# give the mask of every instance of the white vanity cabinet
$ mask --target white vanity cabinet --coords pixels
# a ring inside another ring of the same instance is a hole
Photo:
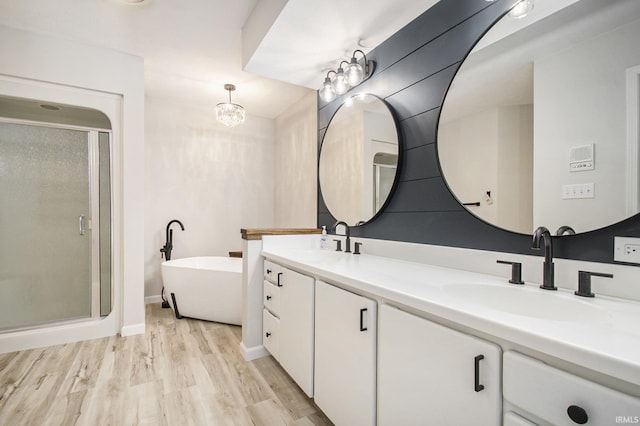
[[[540,361],[513,351],[508,351],[504,353],[503,368],[503,381],[505,405],[509,405],[510,410],[538,425],[554,425],[558,426],[582,424],[595,425],[609,425],[640,422],[640,399],[619,392],[550,366]],[[508,411],[505,415],[505,426],[508,416],[514,416]]]
[[[501,350],[499,346],[421,318],[388,305],[380,305],[378,321],[378,426],[404,425],[500,425],[502,421],[501,363]]]
[[[265,259],[263,293],[264,302],[263,319],[263,343],[265,347],[309,397],[313,397],[314,321],[314,278],[296,272],[269,261]]]
[[[315,301],[315,380],[314,399],[319,408],[338,426],[375,425],[376,378],[376,302],[372,300],[341,289],[318,280],[316,284]]]

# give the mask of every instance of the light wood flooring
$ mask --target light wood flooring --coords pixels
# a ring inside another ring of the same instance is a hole
[[[124,337],[118,336],[19,352],[0,354],[0,425],[274,425],[332,425],[329,421],[295,384],[271,356],[246,363],[240,354],[241,327],[188,319],[176,320],[172,310],[161,308],[160,304],[151,304],[146,309],[146,334]]]

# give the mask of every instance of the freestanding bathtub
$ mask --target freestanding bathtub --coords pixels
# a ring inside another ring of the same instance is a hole
[[[161,264],[161,273],[165,290],[165,294],[178,318],[182,316],[224,323],[241,325],[242,275],[242,259],[229,257],[192,257],[166,261]]]

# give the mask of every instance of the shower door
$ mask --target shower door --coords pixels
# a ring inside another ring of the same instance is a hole
[[[53,322],[100,316],[100,214],[91,214],[99,210],[101,162],[98,157],[100,149],[98,131],[49,127],[35,125],[0,122],[0,313],[0,330],[30,327]]]

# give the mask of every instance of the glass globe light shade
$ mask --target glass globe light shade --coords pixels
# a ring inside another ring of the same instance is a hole
[[[319,92],[320,98],[326,102],[329,102],[333,100],[336,96],[336,90],[335,90],[329,77],[326,77],[322,87]]]
[[[335,77],[333,81],[333,86],[335,90],[336,94],[341,95],[345,93],[349,90],[350,86],[345,75],[342,67],[339,67]]]
[[[363,81],[364,77],[364,72],[363,68],[357,61],[355,57],[352,57],[350,62],[345,72],[345,75],[350,86],[355,86],[359,84]]]

